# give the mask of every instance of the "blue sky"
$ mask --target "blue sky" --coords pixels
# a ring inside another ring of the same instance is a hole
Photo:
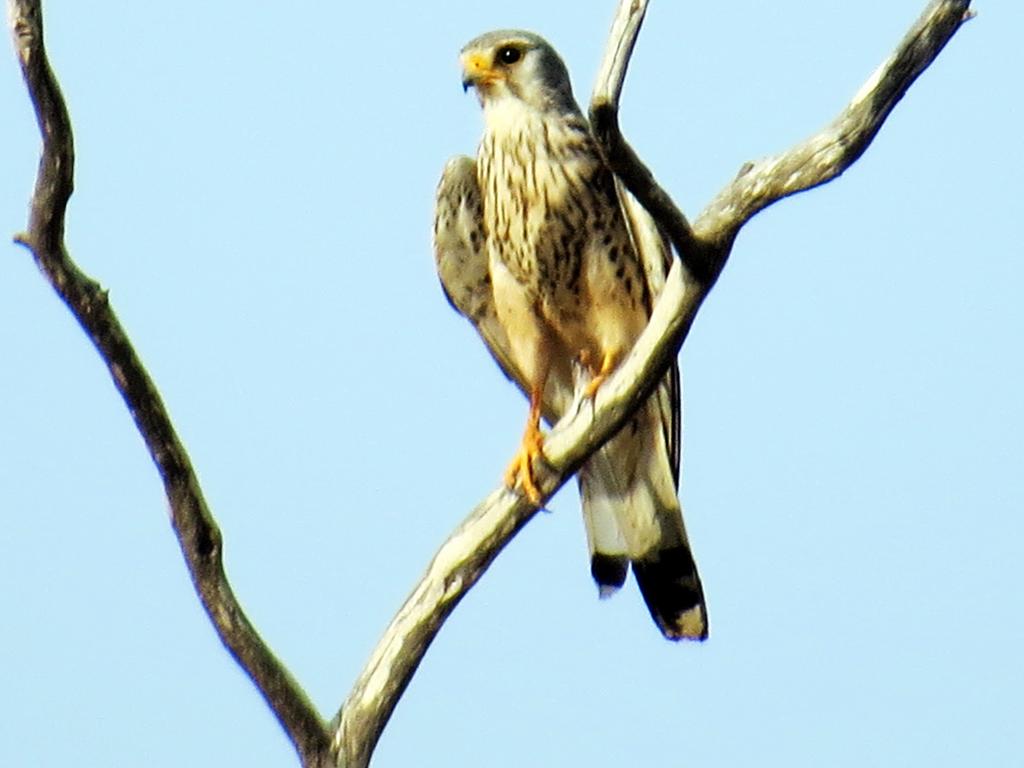
[[[703,646],[663,642],[633,586],[601,602],[589,578],[575,489],[568,487],[511,545],[450,619],[397,710],[373,764],[398,765],[1012,765],[1022,760],[1024,421],[1021,356],[1024,212],[1019,4],[987,2],[903,100],[865,156],[837,182],[771,207],[746,226],[682,353],[686,399],[683,504],[710,605],[711,637]],[[102,283],[162,392],[225,534],[227,571],[249,615],[324,712],[333,714],[386,624],[450,529],[496,483],[516,444],[527,406],[440,294],[428,240],[435,184],[447,156],[473,152],[482,126],[475,98],[462,94],[455,55],[465,41],[487,29],[517,25],[544,33],[561,51],[586,102],[614,3],[293,4],[222,2],[203,6],[118,2],[103,7],[57,0],[45,4],[49,49],[75,120],[78,166],[67,244],[81,267]],[[99,357],[22,250],[5,239],[24,226],[39,141],[13,55],[0,69],[0,385],[0,691],[0,765],[295,765],[292,750],[261,699],[222,648],[193,594],[167,515],[159,479]],[[653,3],[625,89],[622,122],[628,137],[687,213],[694,215],[746,160],[784,149],[829,121],[904,34],[925,0],[780,2]]]

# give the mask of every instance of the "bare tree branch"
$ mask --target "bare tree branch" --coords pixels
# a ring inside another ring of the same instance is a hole
[[[15,45],[44,141],[27,231],[15,238],[31,250],[41,270],[92,339],[129,408],[164,481],[174,527],[197,592],[223,643],[254,681],[287,732],[306,766],[323,766],[335,761],[347,768],[365,767],[395,706],[445,619],[513,536],[536,512],[526,500],[500,487],[482,502],[446,541],[390,625],[329,730],[299,686],[250,625],[223,572],[221,534],[206,505],[191,464],[155,388],[108,303],[106,292],[72,263],[64,244],[64,214],[73,186],[74,149],[70,121],[56,81],[44,54],[40,0],[7,0]],[[851,165],[869,144],[894,106],[970,14],[970,0],[933,0],[890,58],[875,72],[842,113],[822,131],[784,153],[746,166],[691,225],[622,137],[617,120],[619,93],[646,8],[646,0],[621,0],[591,107],[592,123],[610,165],[673,241],[679,255],[647,328],[626,360],[598,393],[594,406],[576,407],[549,433],[544,450],[549,466],[536,468],[538,485],[546,499],[562,485],[591,453],[612,436],[658,381],[684,341],[696,313],[724,265],[740,228],[756,213],[781,198],[831,180]]]
[[[352,689],[336,720],[332,746],[339,754],[339,764],[349,768],[367,765],[379,738],[401,696],[445,620],[502,549],[537,511],[525,498],[501,488],[478,505],[449,537],[432,560],[424,576],[395,616]],[[553,494],[554,488],[546,484],[543,489]]]
[[[739,228],[760,210],[783,197],[821,184],[840,174],[860,156],[884,122],[891,109],[968,17],[970,0],[933,0],[895,51],[869,79],[839,117],[823,131],[782,154],[745,168],[715,199],[692,226],[621,136],[617,119],[618,100],[628,63],[647,5],[646,0],[621,0],[592,102],[590,117],[609,163],[672,241],[682,259],[674,264],[648,326],[627,358],[597,393],[594,407],[576,407],[550,431],[543,447],[548,466],[538,468],[536,480],[545,500],[567,481],[584,460],[610,438],[651,391],[681,347],[699,307],[722,270]],[[390,624],[335,720],[333,746],[345,768],[364,768],[391,713],[445,619],[506,544],[535,512],[523,498],[500,487],[476,507],[443,545],[420,582]]]
[[[872,141],[891,111],[918,77],[934,60],[963,23],[973,17],[970,0],[932,0],[891,55],[871,75],[843,111],[825,128],[787,151],[744,166],[736,178],[719,193],[698,217],[695,226],[697,237],[706,244],[727,253],[741,227],[759,211],[784,197],[814,188],[839,176],[857,160]]]
[[[73,135],[65,103],[45,53],[40,0],[8,0],[8,17],[15,47],[44,142],[31,208],[28,229],[14,238],[31,250],[37,264],[96,346],[134,419],[161,476],[170,505],[172,522],[197,593],[225,646],[253,680],[287,732],[305,765],[326,766],[329,736],[324,723],[301,688],[256,632],[236,599],[223,570],[221,534],[205,502],[191,462],[172,425],[161,398],[109,304],[107,292],[76,267],[64,245],[64,215],[73,187],[74,159]]]

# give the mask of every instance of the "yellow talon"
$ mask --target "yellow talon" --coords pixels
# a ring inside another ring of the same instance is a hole
[[[504,484],[512,490],[519,483],[528,499],[535,505],[539,506],[542,502],[542,495],[536,484],[533,473],[533,461],[538,458],[543,459],[543,435],[539,427],[540,413],[540,395],[531,396],[531,407],[525,431],[518,451],[505,473]]]

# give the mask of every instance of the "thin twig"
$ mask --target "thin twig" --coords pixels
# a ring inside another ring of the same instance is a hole
[[[72,128],[59,86],[48,62],[44,46],[41,4],[38,0],[8,0],[8,15],[15,47],[44,141],[27,231],[15,237],[31,251],[38,265],[95,345],[134,419],[161,476],[170,505],[172,522],[197,593],[224,645],[253,680],[290,737],[305,766],[326,766],[329,737],[325,724],[295,680],[264,643],[238,603],[222,568],[222,536],[205,502],[189,458],[174,429],[157,390],[109,304],[106,291],[78,269],[67,253],[64,241],[64,215],[73,187],[74,157]]]
[[[566,416],[548,435],[543,448],[549,467],[536,467],[538,485],[545,500],[567,481],[582,462],[611,436],[659,380],[680,349],[698,309],[724,265],[739,228],[757,212],[782,197],[824,183],[852,164],[874,137],[894,105],[966,19],[971,0],[934,0],[927,8],[894,53],[869,79],[858,95],[830,127],[842,128],[834,138],[835,150],[824,156],[807,152],[814,138],[751,170],[725,188],[692,227],[628,147],[618,130],[617,106],[628,59],[647,3],[640,0],[621,0],[591,111],[599,125],[604,152],[621,178],[669,236],[683,259],[674,264],[649,324],[626,360],[598,392],[594,408],[582,408]],[[499,488],[483,501],[445,542],[422,579],[392,621],[334,721],[333,746],[345,768],[365,768],[384,726],[444,620],[511,538],[535,512],[520,496]]]

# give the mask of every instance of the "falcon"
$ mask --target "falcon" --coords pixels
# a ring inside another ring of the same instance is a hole
[[[543,459],[542,417],[552,424],[581,400],[590,399],[628,353],[646,325],[670,264],[671,252],[643,209],[630,197],[608,167],[573,96],[568,71],[556,51],[537,34],[503,29],[473,39],[460,51],[464,89],[474,88],[483,110],[485,128],[476,159],[460,156],[447,162],[437,191],[433,247],[441,285],[451,305],[472,323],[502,371],[522,389],[529,401],[528,419],[520,447],[504,478],[507,486],[519,488],[535,505],[542,501],[533,476],[533,463]],[[602,598],[622,587],[630,565],[652,617],[667,639],[705,639],[707,620],[702,587],[689,545],[677,494],[681,419],[678,367],[674,365],[649,399],[608,443],[588,460],[577,474],[593,574]]]

